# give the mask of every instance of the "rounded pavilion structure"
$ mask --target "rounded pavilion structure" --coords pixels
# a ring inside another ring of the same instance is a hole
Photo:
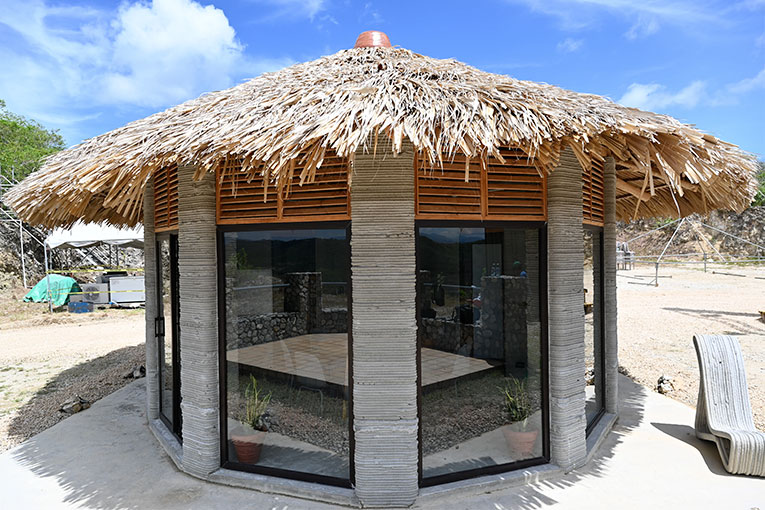
[[[79,220],[145,225],[147,414],[151,429],[182,471],[208,480],[366,506],[407,506],[423,488],[463,480],[462,485],[568,471],[582,464],[618,417],[615,221],[647,216],[679,216],[721,208],[742,210],[754,196],[754,159],[734,146],[666,116],[627,108],[600,97],[486,73],[456,61],[429,58],[391,45],[384,34],[364,33],[355,48],[264,75],[230,89],[211,93],[89,140],[52,156],[4,199],[24,220],[49,226],[68,225]]]

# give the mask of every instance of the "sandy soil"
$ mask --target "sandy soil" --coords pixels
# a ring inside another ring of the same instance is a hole
[[[0,452],[58,422],[67,415],[58,411],[62,403],[78,395],[88,401],[94,401],[114,391],[130,381],[122,377],[137,365],[144,363],[144,322],[142,310],[111,310],[89,314],[56,314],[31,318],[25,317],[15,321],[4,318],[0,327]]]
[[[696,356],[692,341],[693,333],[732,334],[739,338],[746,368],[748,383],[756,426],[765,431],[765,324],[759,320],[759,310],[765,310],[765,280],[754,277],[765,277],[765,267],[743,267],[714,268],[714,271],[746,275],[742,277],[719,274],[675,266],[663,266],[660,271],[659,287],[644,285],[653,278],[653,267],[637,266],[634,270],[617,272],[618,297],[619,361],[635,380],[655,390],[660,375],[673,376],[675,391],[669,396],[695,407],[698,393],[699,374]],[[651,276],[639,279],[635,276]]]

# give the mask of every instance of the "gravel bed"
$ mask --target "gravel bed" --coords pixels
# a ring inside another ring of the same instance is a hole
[[[502,390],[505,380],[498,371],[492,370],[480,377],[459,381],[456,385],[450,384],[426,393],[423,397],[423,453],[426,455],[448,449],[467,440],[496,429],[507,423]],[[348,424],[344,417],[344,400],[325,395],[322,403],[318,392],[292,389],[283,384],[270,382],[260,377],[257,382],[263,394],[272,393],[272,399],[268,409],[271,431],[345,455],[349,453]],[[235,418],[244,416],[244,403],[241,395],[230,392],[228,398],[228,415]],[[531,398],[532,409],[537,410],[541,404],[541,394],[537,392]],[[240,388],[243,393],[246,379],[242,378]]]

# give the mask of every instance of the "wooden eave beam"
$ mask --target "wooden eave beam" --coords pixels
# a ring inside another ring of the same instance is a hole
[[[641,193],[641,189],[625,181],[620,178],[616,178],[616,186],[617,190],[623,191],[641,199],[643,202],[647,202],[650,198],[650,194]]]

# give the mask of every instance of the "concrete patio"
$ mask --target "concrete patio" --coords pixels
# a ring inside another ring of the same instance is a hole
[[[164,454],[146,425],[144,383],[142,379],[97,402],[93,407],[62,422],[0,456],[0,492],[4,509],[30,508],[167,509],[249,508],[258,509],[312,509],[337,508],[331,505],[204,482],[179,472],[168,456]],[[694,409],[647,390],[620,375],[621,412],[619,421],[586,467],[564,476],[485,493],[475,489],[446,493],[448,486],[423,490],[415,506],[424,509],[466,509],[609,508],[626,508],[765,509],[765,480],[725,474],[713,444],[698,441],[693,434]]]

